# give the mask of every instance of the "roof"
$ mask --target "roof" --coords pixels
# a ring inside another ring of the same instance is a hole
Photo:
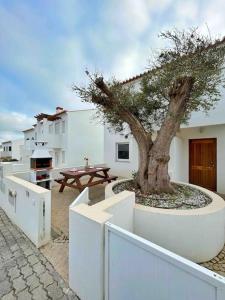
[[[95,108],[91,108],[89,109],[73,110],[63,110],[57,113],[50,115],[51,114],[41,113],[35,116],[35,118],[39,121],[44,120],[42,119],[47,118],[48,121],[54,121],[60,119],[60,115],[66,113],[71,112],[75,112],[86,111],[95,110]],[[32,125],[34,126],[37,124]]]
[[[43,120],[45,118],[49,121],[54,121],[61,118],[59,116],[62,114],[66,113],[67,111],[68,110],[63,110],[59,112],[51,115],[50,114],[42,113],[39,114],[34,117],[39,121]]]
[[[2,144],[11,143],[13,142],[11,141],[4,141],[6,142],[2,142]]]
[[[153,71],[150,69],[148,70],[143,72],[139,74],[122,81],[121,82],[122,85],[125,84],[132,82],[141,78],[145,75],[146,75]],[[225,38],[224,36],[221,40],[217,40],[214,44],[210,44],[205,50],[207,50],[211,48],[216,47],[224,43],[225,43]]]
[[[27,128],[29,129],[22,130],[22,132],[26,132],[29,131],[34,130],[33,126],[32,128]]]

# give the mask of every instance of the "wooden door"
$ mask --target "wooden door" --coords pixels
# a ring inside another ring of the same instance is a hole
[[[195,139],[189,140],[189,182],[206,188],[213,191],[216,191],[216,164],[217,160],[216,155],[217,150],[216,149],[217,142],[215,138],[208,139]]]

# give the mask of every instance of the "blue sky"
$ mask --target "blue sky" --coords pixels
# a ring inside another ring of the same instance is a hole
[[[220,37],[225,36],[225,21],[224,17],[225,5],[225,0],[179,0],[108,0],[103,1],[85,0],[81,1],[75,0],[0,0],[0,137],[0,141],[20,137],[20,130],[28,128],[34,121],[33,115],[41,112],[52,113],[58,105],[68,109],[81,109],[86,107],[71,90],[72,83],[85,84],[87,79],[84,73],[85,69],[102,72],[106,78],[114,76],[120,79],[125,79],[145,70],[152,49],[158,49],[163,46],[163,42],[157,37],[160,31],[173,28],[186,28],[192,26],[198,26],[201,32],[207,33],[207,24],[213,36]]]

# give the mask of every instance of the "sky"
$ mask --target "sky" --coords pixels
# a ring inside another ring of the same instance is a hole
[[[56,105],[71,110],[88,108],[87,104],[81,102],[76,94],[71,89],[72,84],[83,85],[87,84],[86,68],[91,72],[101,72],[106,79],[112,76],[122,80],[129,78],[146,70],[152,50],[159,49],[164,46],[164,41],[157,37],[161,31],[177,28],[184,29],[197,26],[200,32],[206,34],[210,33],[213,37],[222,38],[225,34],[225,0],[219,0],[102,0],[0,0],[0,142],[11,139],[22,137],[21,131],[28,128],[35,123],[34,115],[41,112],[54,113]]]

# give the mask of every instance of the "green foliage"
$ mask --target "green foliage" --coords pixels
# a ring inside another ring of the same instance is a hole
[[[124,120],[120,111],[128,110],[137,118],[147,132],[151,132],[155,130],[156,126],[160,128],[168,110],[168,106],[170,101],[169,92],[173,84],[176,80],[185,76],[191,76],[194,80],[194,85],[190,96],[187,100],[185,114],[181,117],[183,122],[187,122],[190,116],[191,112],[201,110],[206,112],[214,106],[221,96],[221,88],[225,83],[224,72],[225,41],[221,43],[217,41],[212,42],[210,38],[199,35],[196,29],[192,29],[188,31],[179,31],[177,30],[161,33],[161,37],[167,40],[170,46],[156,53],[147,73],[140,80],[139,84],[135,83],[122,84],[114,78],[107,82],[107,86],[117,101],[116,105],[112,103],[103,104],[108,100],[104,93],[97,87],[95,80],[99,77],[99,73],[92,76],[87,73],[90,78],[90,83],[88,87],[82,88],[75,86],[73,88],[85,102],[94,103],[97,107],[103,120],[117,131],[122,131]]]

